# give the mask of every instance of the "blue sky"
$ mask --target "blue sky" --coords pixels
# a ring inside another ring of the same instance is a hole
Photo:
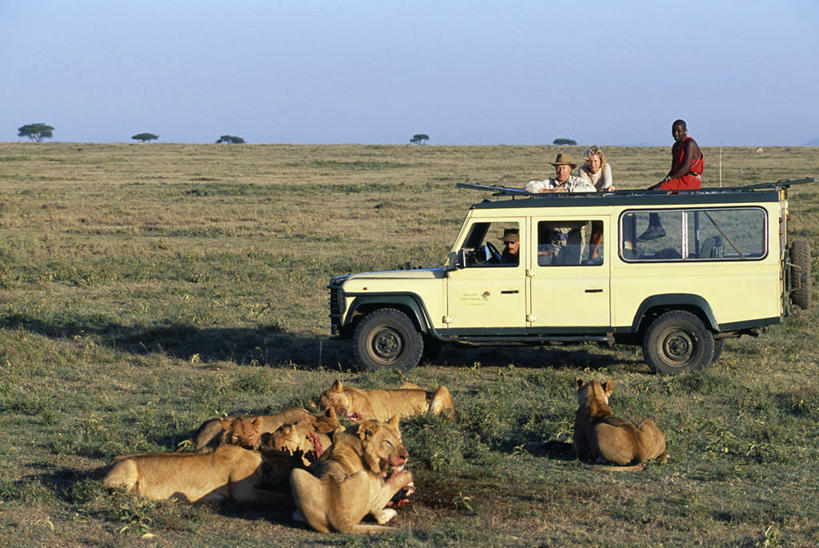
[[[338,143],[403,144],[415,133],[428,133],[431,144],[464,145],[501,144],[548,144],[560,136],[603,145],[671,145],[670,122],[684,117],[692,135],[703,145],[800,145],[819,136],[819,2],[812,0],[607,1],[351,0],[0,0],[0,141],[17,141],[17,127],[39,121],[55,126],[54,141],[129,142],[132,135],[145,131],[160,135],[160,142],[208,143],[225,134],[241,136],[250,143]]]

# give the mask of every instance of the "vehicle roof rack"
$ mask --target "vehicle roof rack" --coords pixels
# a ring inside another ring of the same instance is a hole
[[[776,190],[794,185],[818,182],[814,177],[762,183],[737,187],[709,187],[693,190],[670,191],[666,190],[651,190],[643,189],[617,190],[609,192],[580,192],[568,194],[563,193],[555,194],[535,194],[527,192],[521,188],[509,187],[498,185],[489,185],[465,182],[457,183],[455,187],[492,192],[493,196],[499,197],[503,196],[532,198],[549,196],[567,198],[573,196],[604,195],[621,196],[634,196],[655,195],[675,193],[690,195],[715,194],[745,192],[750,192],[764,190]]]

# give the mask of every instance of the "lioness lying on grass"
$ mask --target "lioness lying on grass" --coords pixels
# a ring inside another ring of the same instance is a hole
[[[578,459],[592,459],[601,464],[612,463],[619,466],[606,466],[607,470],[638,470],[643,468],[646,461],[654,458],[667,459],[665,437],[651,419],[645,419],[638,427],[628,420],[616,417],[608,405],[609,398],[614,388],[614,382],[609,380],[602,384],[597,381],[583,382],[579,377],[576,381],[578,405],[574,428],[573,443]]]
[[[361,389],[343,386],[340,380],[336,380],[330,389],[320,395],[318,404],[321,409],[333,408],[339,417],[343,417],[354,422],[372,419],[382,421],[386,421],[395,416],[402,418],[422,413],[454,415],[454,406],[449,389],[442,385],[433,393],[428,392],[413,384],[406,383],[396,390],[383,390]]]
[[[204,422],[197,430],[192,437],[194,450],[200,451],[214,448],[224,444],[238,445],[250,449],[258,449],[262,444],[262,434],[275,432],[281,425],[301,421],[318,421],[320,417],[303,408],[292,407],[284,410],[274,415],[234,415],[226,417],[217,417]]]
[[[227,500],[239,503],[272,504],[289,504],[290,498],[286,493],[262,489],[265,459],[261,453],[232,445],[224,445],[209,453],[146,453],[115,458],[112,466],[104,477],[103,484],[105,488],[121,488],[145,498],[156,500],[179,498],[192,503],[209,501],[222,502]],[[282,463],[276,462],[275,466],[280,467]]]
[[[385,507],[399,490],[412,485],[412,474],[403,469],[408,459],[408,453],[402,443],[398,427],[398,420],[395,416],[389,423],[370,420],[363,421],[335,434],[334,443],[319,461],[310,466],[310,470],[293,469],[290,479],[292,496],[298,510],[312,528],[320,532],[375,533],[394,529],[383,525],[396,515],[396,510]],[[379,525],[359,523],[368,514],[372,514]]]

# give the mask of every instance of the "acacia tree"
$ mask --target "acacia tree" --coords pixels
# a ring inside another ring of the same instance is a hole
[[[159,136],[151,133],[140,133],[132,136],[132,140],[137,140],[141,142],[144,142],[158,139]]]
[[[228,135],[223,135],[215,142],[218,144],[241,144],[245,143],[244,139],[240,137],[236,136]]]
[[[31,141],[39,143],[44,139],[52,137],[54,128],[43,123],[35,123],[22,126],[18,129],[18,136],[29,138]]]
[[[415,144],[423,144],[424,142],[429,140],[429,136],[425,134],[414,134],[410,140],[410,143]]]
[[[553,141],[553,145],[557,145],[574,146],[578,144],[575,140],[566,138],[558,138]]]

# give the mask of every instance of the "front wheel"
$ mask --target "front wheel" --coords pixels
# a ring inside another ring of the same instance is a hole
[[[372,312],[363,318],[357,325],[354,336],[354,349],[357,360],[363,369],[370,370],[385,368],[391,368],[410,369],[419,363],[424,347],[423,340],[414,323],[405,313],[393,308],[384,308]]]
[[[676,310],[659,315],[647,328],[643,341],[643,352],[645,360],[653,372],[665,375],[672,375],[702,370],[713,360],[715,347],[713,335],[696,315],[686,311]]]

